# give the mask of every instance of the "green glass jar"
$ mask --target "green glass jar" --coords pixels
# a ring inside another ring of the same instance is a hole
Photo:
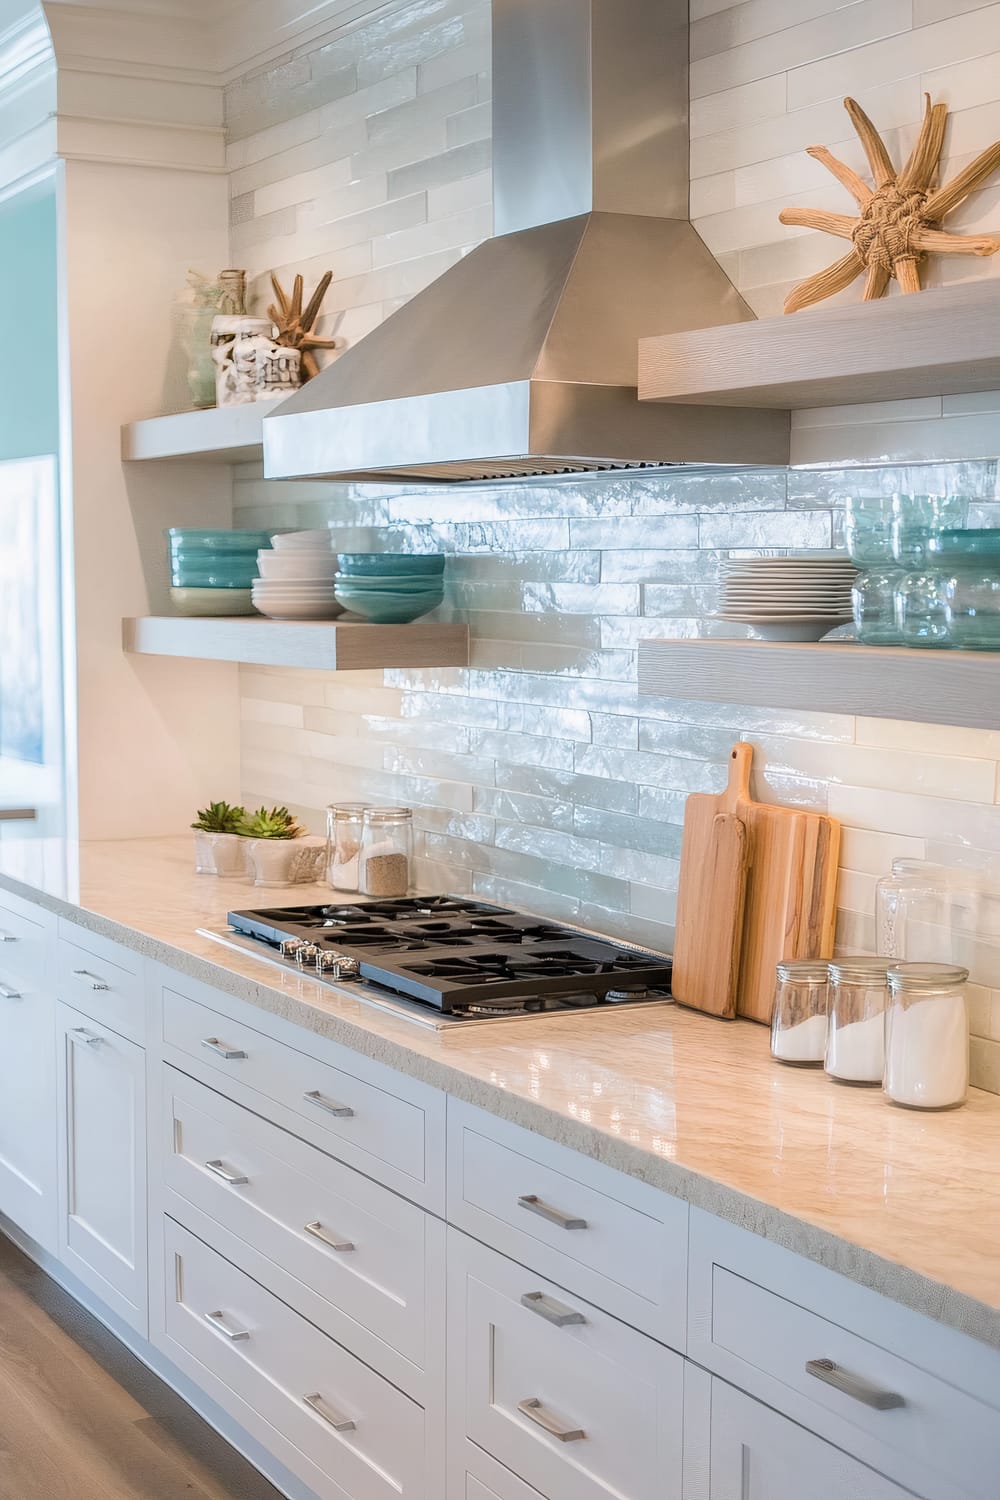
[[[857,639],[866,645],[899,645],[900,637],[896,622],[895,603],[896,586],[901,575],[897,568],[878,568],[859,574],[852,589],[852,607]]]
[[[947,648],[952,644],[946,595],[946,575],[932,569],[898,574],[895,590],[895,611],[898,633],[897,639],[905,646],[927,648]]]
[[[901,567],[909,571],[922,570],[933,563],[931,543],[946,530],[965,527],[971,502],[968,497],[959,495],[898,495],[893,497],[893,513],[891,525],[891,550],[894,561]]]
[[[975,530],[955,529],[943,531],[928,544],[945,607],[948,643],[953,648],[979,650],[1000,650],[1000,527]]]

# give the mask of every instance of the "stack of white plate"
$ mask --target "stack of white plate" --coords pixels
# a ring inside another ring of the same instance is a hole
[[[851,590],[857,571],[844,553],[832,553],[778,557],[742,557],[726,559],[720,568],[718,619],[749,624],[759,638],[785,640],[815,640],[852,617]]]
[[[343,607],[334,597],[337,558],[332,549],[333,532],[324,530],[283,533],[273,536],[273,549],[260,551],[258,555],[259,578],[253,582],[252,600],[256,611],[275,619],[333,619],[343,613]]]

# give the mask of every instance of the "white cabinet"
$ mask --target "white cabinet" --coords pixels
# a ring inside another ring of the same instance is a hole
[[[801,1500],[810,1495],[822,1500],[910,1500],[912,1493],[899,1487],[816,1436],[716,1378],[712,1382],[711,1407],[710,1500]]]
[[[0,1211],[45,1250],[56,1252],[56,1134],[53,1106],[56,1088],[55,1070],[54,1000],[49,981],[48,949],[49,925],[40,911],[38,922],[5,905],[0,911],[0,1167]]]
[[[115,1312],[145,1336],[147,1325],[145,1052],[140,1047],[68,1005],[57,1004],[59,1167],[59,1255],[65,1265]]]

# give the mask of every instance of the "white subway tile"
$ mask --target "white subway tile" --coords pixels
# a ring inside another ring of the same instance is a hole
[[[793,426],[797,429],[864,425],[868,423],[925,422],[942,416],[942,397],[926,397],[892,401],[797,410],[793,414]]]
[[[784,112],[786,89],[784,73],[769,70],[773,75],[732,87],[726,87],[691,100],[690,133],[692,140],[730,130],[739,129],[756,121],[770,119]]]
[[[849,827],[842,827],[841,836],[840,864],[842,868],[859,872],[879,878],[890,873],[892,861],[899,858],[921,859],[925,857],[925,843],[923,839],[899,834],[889,834]]]
[[[711,16],[695,18],[692,11],[691,32],[691,60],[737,48],[747,43],[786,29],[790,24],[824,16],[852,4],[854,0],[773,0],[745,0],[740,4],[728,4],[715,11]]]
[[[933,755],[962,756],[1000,761],[1000,731],[992,731],[932,724],[919,724],[888,719],[858,718],[857,723],[857,743],[879,748],[909,750]]]

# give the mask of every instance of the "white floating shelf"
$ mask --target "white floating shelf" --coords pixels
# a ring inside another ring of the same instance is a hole
[[[403,625],[378,625],[361,622],[274,621],[262,617],[204,618],[150,616],[123,620],[123,647],[130,653],[307,669],[350,670],[467,666],[469,659],[469,634],[467,625],[418,621]]]
[[[647,639],[639,643],[639,694],[766,707],[828,712],[990,729],[1000,729],[1000,653],[868,647],[849,643],[791,644],[761,641]]]
[[[261,459],[263,450],[262,426],[265,415],[276,403],[260,402],[237,406],[210,408],[141,420],[122,427],[122,456],[124,460],[191,460],[225,462],[251,462]]]
[[[791,315],[641,339],[639,345],[639,394],[641,400],[715,406],[796,409],[1000,389],[1000,279],[994,278],[864,303],[813,307]]]

